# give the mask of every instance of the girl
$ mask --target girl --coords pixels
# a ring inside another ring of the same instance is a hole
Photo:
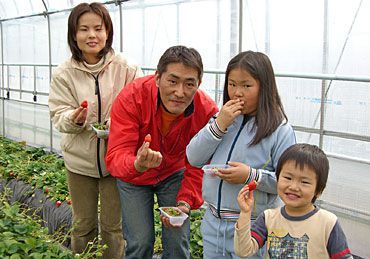
[[[237,201],[237,195],[244,184],[256,181],[258,185],[255,195],[256,205],[252,215],[252,220],[265,209],[276,207],[278,203],[275,170],[279,158],[284,150],[295,143],[295,136],[292,128],[288,122],[278,92],[272,66],[268,57],[260,52],[247,51],[239,54],[229,61],[225,77],[223,108],[191,141],[187,147],[187,157],[191,165],[201,167],[206,164],[227,164],[229,168],[217,170],[216,176],[203,175],[203,197],[207,205],[207,209],[201,225],[203,238],[204,258],[237,258],[234,253],[233,245],[234,225],[240,212]]]
[[[121,223],[120,202],[115,179],[107,172],[104,160],[107,141],[97,137],[91,127],[92,124],[99,123],[109,125],[109,116],[113,100],[120,91],[123,86],[142,74],[141,69],[128,63],[121,55],[116,55],[112,49],[113,33],[112,21],[106,8],[100,3],[83,3],[76,6],[70,14],[68,21],[68,43],[73,56],[57,68],[52,76],[49,98],[50,115],[54,125],[62,134],[61,147],[67,169],[68,185],[72,201],[73,221],[74,227],[72,231],[71,244],[74,253],[80,253],[84,251],[88,242],[94,240],[98,233],[98,200],[100,195],[100,232],[103,244],[107,244],[109,248],[104,251],[104,258],[122,258],[124,247]]]

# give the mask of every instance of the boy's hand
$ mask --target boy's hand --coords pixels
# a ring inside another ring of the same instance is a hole
[[[153,150],[149,148],[150,142],[146,142],[144,141],[142,145],[139,149],[137,153],[136,159],[134,163],[135,169],[140,172],[143,172],[151,168],[153,168],[157,167],[161,164],[162,160],[162,156],[160,152],[154,151]]]
[[[232,124],[237,116],[240,115],[244,104],[244,102],[238,99],[236,100],[229,100],[221,109],[216,119],[216,121],[221,130],[224,131]]]
[[[254,202],[253,191],[249,191],[249,189],[248,185],[245,185],[240,191],[237,197],[238,204],[240,208],[241,212],[248,213],[252,210]]]
[[[232,184],[240,184],[244,183],[249,176],[249,170],[250,172],[249,166],[244,164],[245,163],[235,162],[229,161],[228,163],[231,167],[224,169],[217,169],[217,172],[215,172],[215,176],[216,175],[225,181]]]

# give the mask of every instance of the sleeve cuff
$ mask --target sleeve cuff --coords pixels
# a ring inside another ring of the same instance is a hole
[[[215,119],[213,122],[209,124],[208,129],[211,133],[217,140],[221,140],[223,136],[223,135],[227,133],[227,129],[226,131],[222,131],[218,125]]]
[[[258,169],[257,169],[250,167],[249,175],[245,182],[245,184],[247,184],[253,181],[254,180],[258,183],[260,181],[261,171]]]
[[[188,208],[190,212],[191,208],[191,206],[186,202],[181,200],[177,202],[176,206],[183,206],[187,208],[187,210]]]

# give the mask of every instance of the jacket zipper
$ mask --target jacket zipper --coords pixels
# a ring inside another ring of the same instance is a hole
[[[167,133],[165,137],[164,135],[163,137],[161,130],[159,126],[157,125],[158,130],[160,134],[160,151],[162,155],[163,153],[163,152],[165,144],[165,139],[167,135],[169,135],[171,131],[176,126],[175,124],[181,119],[177,118],[172,122],[172,123],[169,128],[168,132]],[[158,184],[161,181],[159,175],[157,175],[156,177]],[[166,165],[161,165],[161,168],[164,168],[165,166]],[[163,158],[162,162],[164,163],[165,160]]]
[[[229,152],[228,155],[227,159],[226,164],[228,163],[230,159],[234,148],[240,134],[245,125],[249,119],[251,117],[247,116],[244,116],[243,119],[242,123],[235,137]],[[223,182],[222,178],[219,184],[218,193],[217,209],[217,213],[220,219],[221,219],[221,215],[220,211],[221,205],[221,193]]]
[[[98,78],[99,80],[99,74],[95,77],[96,76],[92,75],[94,77],[95,81],[95,95],[97,95],[98,103],[98,122],[100,125],[101,121],[101,114],[102,110],[101,105],[101,101],[100,88]],[[101,139],[99,138],[97,138],[97,159],[97,163],[99,175],[102,179],[103,177],[102,171],[101,167],[100,154],[100,143]]]

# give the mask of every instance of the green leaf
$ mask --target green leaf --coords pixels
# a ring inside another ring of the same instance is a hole
[[[43,259],[43,257],[41,253],[35,252],[33,253],[31,253],[30,256],[31,258],[36,259]]]
[[[17,252],[16,254],[12,254],[10,257],[10,259],[21,259],[21,257]]]
[[[25,239],[25,243],[33,248],[36,247],[37,243],[37,240],[35,238],[31,237]]]
[[[2,234],[5,238],[6,237],[10,238],[14,236],[14,233],[13,232],[5,231],[7,232],[3,232]]]
[[[29,228],[27,226],[23,225],[14,225],[14,228],[15,232],[16,232],[20,234],[24,234],[28,232]]]
[[[10,254],[15,254],[19,249],[20,251],[20,246],[18,245],[21,245],[17,242],[16,242],[12,244],[8,247],[7,252]]]

